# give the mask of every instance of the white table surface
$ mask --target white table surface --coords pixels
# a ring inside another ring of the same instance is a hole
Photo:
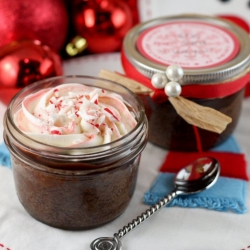
[[[148,208],[142,201],[144,193],[148,190],[158,173],[159,166],[161,165],[166,154],[166,151],[148,143],[145,150],[143,151],[135,193],[129,206],[125,212],[118,218],[114,221],[102,227],[91,230],[74,232],[61,230],[50,227],[39,222],[28,215],[18,200],[16,194],[11,170],[0,166],[0,250],[1,250],[1,244],[8,247],[12,250],[39,250],[68,249],[76,250],[89,249],[90,242],[96,238],[102,236],[111,236],[121,228],[126,225]],[[163,209],[158,213],[122,239],[123,249],[139,250],[166,249],[188,250],[203,249],[207,250],[214,249],[233,249],[237,250],[246,249],[250,244],[250,187],[248,183],[247,203],[248,213],[241,215],[229,212],[219,212],[202,209],[195,209],[172,207]],[[104,64],[106,69],[121,71],[120,58],[119,52],[110,54],[82,57],[77,59],[66,61],[64,63],[65,74],[82,74],[97,75]],[[250,98],[244,100],[242,114],[237,128],[234,134],[243,151],[246,155],[247,161],[250,162],[250,129],[249,125],[250,117]],[[5,107],[0,104],[0,133],[2,142],[2,120]]]
[[[143,151],[135,193],[129,206],[125,212],[113,222],[99,228],[83,231],[64,231],[50,227],[39,222],[28,215],[18,200],[16,194],[11,170],[0,166],[0,250],[79,250],[88,249],[92,240],[101,236],[111,236],[134,219],[149,207],[142,202],[143,194],[147,191],[158,174],[158,170],[167,152],[149,143]],[[164,250],[241,250],[250,248],[250,186],[248,182],[247,203],[248,213],[241,215],[229,212],[219,212],[203,209],[194,209],[173,207],[165,208],[122,239],[123,249],[128,250]],[[145,20],[159,15],[180,13],[186,11],[199,11],[206,14],[237,12],[249,20],[250,12],[246,7],[248,1],[240,0],[222,4],[220,1],[204,0],[197,10],[198,0],[170,0],[166,1],[160,0],[140,0],[141,18]],[[65,74],[76,74],[97,75],[102,67],[114,71],[122,71],[118,52],[109,54],[83,57],[63,62]],[[250,162],[250,98],[244,100],[240,121],[235,131],[234,135],[246,157],[249,164]],[[0,142],[2,142],[3,125],[2,121],[5,108],[0,102]],[[248,174],[250,169],[248,164]]]

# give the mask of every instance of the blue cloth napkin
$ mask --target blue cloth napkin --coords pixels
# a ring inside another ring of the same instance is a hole
[[[223,177],[219,177],[217,183],[209,189],[197,194],[189,195],[183,195],[176,198],[169,204],[166,206],[174,206],[196,208],[204,208],[221,211],[231,211],[242,214],[246,212],[245,199],[246,201],[246,194],[247,182],[239,179]],[[145,193],[144,198],[145,203],[149,205],[153,205],[174,189],[173,181],[174,181],[175,174],[169,173],[160,173],[152,186],[149,191]]]
[[[196,208],[205,208],[220,211],[230,211],[241,214],[246,212],[247,209],[245,204],[246,200],[247,181],[242,179],[234,178],[222,177],[220,176],[218,180],[214,186],[209,189],[196,194],[188,195],[182,195],[174,199],[167,207],[174,206]],[[175,174],[171,173],[159,173],[159,174],[150,189],[145,193],[144,198],[144,202],[149,205],[153,205],[174,189],[174,180]],[[236,153],[240,153],[241,151],[235,139],[232,136],[222,144],[212,149],[215,151],[230,152]]]
[[[5,144],[6,143],[1,143],[0,146],[0,165],[10,168],[11,168],[11,165],[10,154]]]
[[[231,136],[228,138],[222,143],[212,149],[211,150],[211,151],[228,152],[237,153],[241,153],[241,150],[238,144],[233,136]]]

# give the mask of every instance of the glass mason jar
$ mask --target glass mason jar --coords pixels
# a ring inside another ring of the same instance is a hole
[[[156,73],[165,73],[168,66],[172,64],[180,65],[184,71],[184,76],[180,82],[182,89],[181,96],[203,106],[212,108],[232,118],[232,121],[221,134],[198,128],[200,138],[203,150],[208,149],[222,142],[230,136],[237,125],[240,114],[245,87],[250,79],[250,39],[247,32],[231,22],[211,16],[188,14],[168,16],[158,18],[141,23],[132,28],[126,35],[124,39],[122,53],[122,63],[127,76],[138,81],[153,91],[154,95],[141,95],[146,111],[149,122],[149,141],[157,145],[171,150],[188,151],[197,151],[196,134],[192,125],[188,124],[176,111],[165,95],[163,90],[158,90],[151,85],[151,78]],[[159,98],[163,92],[165,99]]]
[[[147,142],[148,125],[143,106],[139,98],[126,88],[113,82],[97,78],[85,76],[67,76],[51,78],[37,82],[26,87],[13,98],[6,111],[4,119],[4,140],[10,152],[16,190],[20,201],[29,214],[39,221],[54,227],[71,230],[87,229],[99,226],[115,219],[126,209],[134,193],[141,153]],[[64,147],[51,146],[32,139],[20,131],[13,121],[14,114],[20,109],[23,98],[39,90],[56,86],[64,83],[78,83],[114,92],[122,96],[126,105],[135,117],[137,124],[132,131],[115,141],[106,144],[84,148]]]

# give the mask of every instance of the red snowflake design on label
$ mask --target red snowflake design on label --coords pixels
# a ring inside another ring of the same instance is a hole
[[[178,64],[184,68],[206,68],[220,65],[229,61],[236,56],[240,48],[240,44],[236,36],[226,29],[205,23],[199,22],[170,22],[161,25],[155,26],[142,32],[137,41],[137,47],[140,53],[145,57],[150,60],[163,65]]]

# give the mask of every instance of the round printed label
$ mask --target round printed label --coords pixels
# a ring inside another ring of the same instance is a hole
[[[175,21],[155,26],[141,33],[137,41],[137,48],[144,57],[154,62],[165,65],[177,64],[185,68],[207,68],[221,65],[233,59],[239,51],[240,47],[239,39],[230,31],[220,27],[206,23],[200,22],[195,22],[183,21],[179,22]]]

